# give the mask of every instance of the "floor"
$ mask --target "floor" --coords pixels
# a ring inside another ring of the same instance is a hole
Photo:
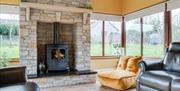
[[[99,82],[98,81],[95,83],[87,84],[83,84],[70,86],[58,87],[47,88],[40,90],[43,91],[118,91],[110,88],[109,88],[101,86]],[[137,91],[135,89],[131,89],[129,90],[125,90],[128,91]]]

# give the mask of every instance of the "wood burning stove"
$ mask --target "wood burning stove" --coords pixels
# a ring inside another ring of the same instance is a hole
[[[56,22],[53,23],[54,27],[53,32],[54,32],[53,35],[53,44],[47,44],[46,47],[46,60],[47,72],[60,71],[64,70],[68,70],[69,72],[70,67],[69,69],[69,64],[68,49],[68,45],[64,44],[60,44],[59,41],[59,35],[60,27],[60,23]]]
[[[48,44],[47,47],[47,63],[46,61],[47,65],[47,70],[48,72],[52,71],[56,71],[67,70],[69,71],[69,67],[68,52],[68,45],[62,44]]]

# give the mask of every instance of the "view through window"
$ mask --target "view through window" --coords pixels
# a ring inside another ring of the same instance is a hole
[[[164,50],[164,13],[162,12],[163,13],[158,13],[151,15],[143,17],[142,18],[142,24],[141,24],[140,19],[141,18],[136,19],[126,22],[126,55],[141,55],[141,50],[144,57],[153,57],[158,58],[163,56]],[[141,30],[141,26],[142,25],[142,33]],[[142,49],[141,47],[141,43],[143,47]],[[143,36],[140,35],[144,34],[143,35]],[[140,40],[143,39],[143,41]]]
[[[172,19],[171,23],[172,29],[172,42],[180,42],[180,8],[178,9],[172,10],[171,21]]]
[[[133,55],[133,56],[137,55],[141,55],[141,29],[140,18],[126,22],[126,55]]]
[[[107,21],[105,21],[105,55],[109,56],[113,56],[116,55],[116,51],[117,51],[115,47],[117,45],[118,46],[119,45],[120,47],[121,43],[121,22]]]
[[[121,22],[111,21],[105,21],[95,20],[91,20],[91,56],[112,56],[116,56],[116,51],[117,51],[115,47],[117,45],[121,46]],[[104,43],[103,41],[104,39]],[[104,45],[104,49],[103,47]],[[104,51],[104,55],[103,54]]]
[[[91,30],[91,56],[102,56],[102,32],[103,28],[102,30],[103,24],[102,26],[102,21],[96,20],[91,20],[91,28],[90,26]]]
[[[5,59],[12,58],[19,58],[19,15],[17,14],[8,14],[0,13],[0,55],[1,59],[7,58]]]
[[[163,13],[159,13],[144,17],[143,18],[143,41],[144,39],[143,44],[143,56],[148,57],[161,57],[163,54],[164,48],[164,44],[163,46],[164,42],[164,13],[162,12]]]

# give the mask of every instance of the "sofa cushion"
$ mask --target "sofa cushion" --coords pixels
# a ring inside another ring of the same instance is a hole
[[[125,70],[127,65],[128,59],[131,57],[125,56],[121,56],[118,63],[116,71],[117,70]]]
[[[139,79],[140,84],[144,85],[157,89],[161,91],[170,91],[170,87],[172,78],[173,78],[177,77],[177,73],[175,76],[175,74],[173,75],[169,75],[172,73],[168,73],[165,71],[147,71],[145,72],[143,73],[145,74],[141,74],[143,75],[139,78],[140,80]]]
[[[122,79],[126,77],[129,77],[136,76],[136,74],[125,70],[117,70],[119,71],[115,70],[110,70],[108,71],[99,72],[98,75],[98,76],[103,77],[114,79]]]
[[[32,82],[25,82],[27,83],[22,83],[10,85],[8,85],[0,87],[0,91],[40,91],[40,88],[37,86],[38,85]]]
[[[131,57],[128,61],[126,69],[128,71],[136,73],[138,72],[138,64],[141,59],[141,57],[137,56],[133,57]]]
[[[180,89],[180,79],[176,79],[172,81],[171,86],[171,91],[179,91]]]
[[[102,85],[105,86],[113,88],[119,90],[125,90],[130,88],[134,86],[135,86],[136,73],[135,75],[134,73],[123,70],[115,70],[113,71],[99,72],[98,75],[99,80]]]

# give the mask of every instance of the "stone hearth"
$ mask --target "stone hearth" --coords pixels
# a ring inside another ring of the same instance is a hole
[[[60,36],[59,41],[66,44],[70,47],[69,54],[70,67],[76,69],[77,71],[81,71],[90,70],[90,16],[89,12],[86,12],[86,9],[81,9],[77,7],[82,7],[83,5],[84,4],[88,2],[88,0],[26,0],[26,2],[22,2],[20,10],[20,58],[21,64],[26,66],[27,68],[27,74],[30,75],[37,75],[38,73],[38,65],[39,61],[44,60],[45,46],[43,45],[47,44],[52,43],[52,30],[52,23],[54,22],[58,22],[62,24],[63,25],[62,30],[59,34]],[[56,86],[59,84],[58,86],[65,85],[81,83],[91,82],[95,82],[95,74],[91,74],[87,75],[82,75],[62,76],[58,76],[47,78],[40,78],[32,81],[36,82],[42,85],[41,86],[41,87],[45,87]],[[53,83],[51,85],[47,85],[48,83],[49,82]],[[59,9],[57,7],[64,7]],[[42,7],[37,7],[39,6],[44,6]],[[44,83],[44,85],[43,85],[40,83]],[[77,11],[72,11],[72,10],[76,10]]]

